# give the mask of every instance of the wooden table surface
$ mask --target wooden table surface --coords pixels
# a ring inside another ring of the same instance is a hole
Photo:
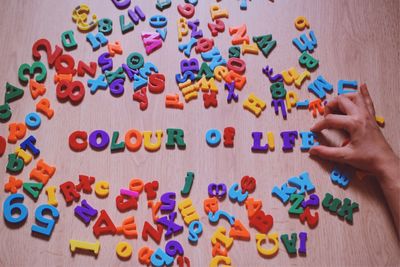
[[[270,83],[261,70],[267,63],[280,71],[293,66],[301,70],[298,60],[300,53],[290,40],[303,34],[294,27],[294,19],[302,14],[307,18],[318,39],[318,45],[313,55],[321,61],[319,67],[299,90],[292,85],[285,88],[298,92],[300,99],[315,99],[306,86],[320,74],[334,85],[334,93],[328,96],[328,100],[337,95],[337,80],[355,80],[368,83],[378,114],[385,118],[386,124],[382,131],[399,155],[399,102],[397,78],[399,74],[399,1],[346,0],[330,1],[301,1],[277,0],[273,3],[266,0],[249,2],[247,11],[240,10],[238,1],[230,0],[218,1],[219,5],[229,11],[225,32],[213,40],[226,59],[231,39],[228,28],[246,23],[249,36],[271,33],[278,44],[267,60],[261,54],[242,56],[247,64],[247,84],[239,94],[239,102],[227,104],[223,84],[219,83],[218,108],[204,109],[201,93],[198,99],[185,104],[184,110],[165,109],[165,94],[179,93],[182,102],[182,96],[174,80],[175,73],[179,73],[179,62],[185,58],[178,50],[176,19],[180,18],[176,7],[183,1],[173,1],[172,7],[161,12],[168,18],[168,34],[162,48],[144,59],[155,64],[166,77],[166,89],[161,95],[149,94],[149,108],[140,112],[137,102],[132,101],[132,85],[126,86],[123,96],[116,98],[107,91],[100,91],[91,96],[87,87],[84,101],[77,106],[57,101],[53,79],[54,69],[48,70],[45,97],[49,98],[55,111],[54,117],[50,120],[42,116],[42,124],[38,130],[29,130],[26,136],[34,134],[41,154],[16,177],[29,182],[29,173],[40,158],[58,168],[46,186],[58,186],[66,181],[77,183],[79,174],[86,174],[110,182],[110,195],[105,199],[98,199],[95,194],[82,194],[81,199],[85,199],[98,210],[105,209],[117,226],[129,215],[135,216],[139,238],[127,241],[133,246],[133,257],[125,263],[116,256],[115,247],[118,242],[127,240],[121,235],[100,237],[101,247],[98,257],[80,254],[70,255],[69,239],[96,241],[92,231],[93,220],[87,228],[73,213],[77,202],[68,207],[58,189],[57,194],[60,216],[49,241],[31,236],[35,207],[48,201],[44,189],[35,204],[27,195],[23,203],[30,209],[27,223],[15,229],[8,227],[3,219],[0,225],[0,266],[138,266],[137,252],[144,245],[164,248],[164,238],[159,246],[152,240],[144,242],[140,236],[144,220],[152,222],[145,196],[141,194],[137,210],[121,213],[116,209],[115,200],[120,188],[127,187],[130,180],[136,177],[146,181],[158,180],[160,184],[157,199],[165,192],[176,191],[178,203],[187,171],[194,171],[195,177],[190,197],[201,217],[204,230],[197,245],[189,245],[187,226],[182,234],[173,238],[182,242],[186,255],[194,266],[207,266],[211,259],[211,237],[217,226],[211,225],[203,209],[209,183],[224,183],[229,187],[247,174],[257,179],[257,190],[250,196],[263,201],[263,210],[274,217],[273,233],[286,234],[308,232],[307,255],[290,257],[280,241],[278,254],[272,258],[262,258],[257,251],[255,237],[257,230],[248,227],[247,209],[226,199],[220,203],[220,208],[238,217],[251,233],[251,241],[235,241],[229,252],[233,266],[400,266],[399,244],[391,216],[378,184],[374,179],[352,180],[349,187],[344,190],[331,182],[330,175],[334,164],[309,157],[308,153],[300,152],[300,138],[293,152],[283,153],[280,132],[287,130],[307,131],[315,120],[307,110],[292,110],[287,119],[275,115],[271,105]],[[46,37],[51,43],[61,45],[60,36],[65,30],[73,30],[79,47],[70,53],[76,60],[95,61],[106,47],[93,52],[83,33],[78,32],[71,18],[72,11],[81,1],[28,0],[4,1],[0,12],[1,54],[0,74],[1,92],[5,92],[6,81],[22,87],[18,80],[18,69],[21,64],[33,62],[31,49],[34,41]],[[319,207],[319,225],[313,230],[288,215],[288,207],[271,195],[272,187],[284,184],[289,177],[297,176],[303,172],[308,172],[321,200],[328,192],[341,199],[347,197],[360,204],[360,210],[354,214],[354,224],[349,224]],[[69,149],[68,138],[73,131],[82,130],[90,133],[98,128],[111,133],[118,130],[122,136],[130,129],[142,131],[164,130],[163,144],[159,152],[151,153],[142,148],[137,152],[110,153],[110,148],[99,153],[90,149],[77,153]],[[123,55],[114,57],[114,67],[123,64],[130,53],[135,51],[146,55],[140,36],[141,32],[152,30],[147,20],[153,15],[162,13],[155,8],[155,1],[134,1],[147,15],[146,22],[140,22],[133,31],[122,36],[118,18],[123,13],[127,18],[127,10],[119,10],[109,1],[86,1],[97,17],[113,19],[113,32],[108,38],[111,42],[122,41]],[[38,101],[31,98],[28,86],[24,86],[25,94],[23,98],[10,104],[13,113],[10,122],[0,124],[0,136],[8,137],[8,123],[23,122],[27,113],[33,112]],[[236,128],[234,148],[226,148],[221,144],[214,148],[205,143],[205,133],[212,128],[222,130],[230,125]],[[276,140],[276,151],[261,154],[251,152],[253,131],[273,132]],[[166,150],[166,128],[181,128],[185,131],[186,150]],[[199,0],[195,14],[206,37],[212,36],[206,25],[211,20],[209,7],[217,1]],[[267,109],[257,118],[241,106],[251,92],[267,102]],[[3,185],[8,181],[9,175],[5,170],[8,154],[13,152],[16,145],[7,144],[6,151],[0,159]],[[9,194],[2,191],[0,198],[2,204]],[[221,220],[218,225],[230,229],[226,220]],[[176,222],[183,224],[179,211]],[[77,79],[86,82],[86,77]]]

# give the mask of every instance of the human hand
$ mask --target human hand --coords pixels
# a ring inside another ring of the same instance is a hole
[[[325,129],[337,129],[346,131],[349,135],[349,141],[343,147],[330,147],[322,145],[315,146],[310,149],[310,154],[318,156],[322,158],[338,162],[345,163],[365,172],[369,173],[378,177],[388,171],[388,169],[398,168],[399,160],[393,151],[380,130],[375,120],[375,111],[373,103],[368,91],[367,87],[364,83],[360,88],[360,92],[337,96],[325,106],[325,111],[324,118],[311,127],[311,131],[316,132],[320,132]]]

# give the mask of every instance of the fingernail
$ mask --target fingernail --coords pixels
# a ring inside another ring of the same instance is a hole
[[[360,87],[360,92],[361,90],[362,95],[367,96],[368,96],[368,93],[366,84],[362,84]]]
[[[342,144],[341,147],[342,145],[342,147],[347,145],[348,143],[349,145],[350,139],[345,139]]]

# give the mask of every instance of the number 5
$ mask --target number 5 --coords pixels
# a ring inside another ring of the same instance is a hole
[[[59,217],[59,213],[57,209],[53,206],[47,204],[43,204],[38,207],[35,212],[35,216],[37,223],[40,223],[45,226],[33,225],[32,224],[31,230],[36,233],[41,234],[47,237],[50,237],[56,221]],[[44,213],[49,212],[50,214],[54,219],[49,219],[44,217]]]

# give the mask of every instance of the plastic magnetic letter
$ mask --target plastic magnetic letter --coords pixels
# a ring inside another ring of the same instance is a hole
[[[14,144],[25,136],[27,128],[25,124],[23,123],[12,123],[10,124],[9,125],[9,129],[8,142]]]
[[[167,131],[167,137],[168,135],[166,146],[169,149],[174,149],[176,144],[179,149],[185,149],[186,147],[186,145],[183,138],[184,138],[184,131],[181,129],[168,128]]]
[[[268,57],[268,56],[271,52],[276,46],[277,43],[275,39],[274,41],[271,34],[267,34],[269,35],[259,36],[255,36],[254,35],[253,40],[257,45],[258,47],[266,58]]]
[[[215,196],[220,199],[223,199],[226,195],[227,190],[226,185],[222,183],[220,184],[210,183],[208,186],[208,193],[210,197],[214,197]]]
[[[251,112],[257,117],[259,117],[262,111],[266,108],[266,104],[264,101],[257,97],[252,93],[248,96],[248,97],[243,104],[243,107]]]
[[[167,232],[166,230],[165,237],[167,238],[171,237],[173,234],[175,235],[183,231],[183,226],[179,225],[174,222],[177,214],[177,212],[173,212],[168,215],[169,216],[164,216],[158,219],[157,222],[166,228]]]
[[[131,245],[127,242],[119,242],[116,247],[116,253],[120,259],[121,258],[123,260],[127,260],[131,257],[132,253],[133,250]]]
[[[40,194],[43,187],[43,184],[41,183],[23,183],[23,187],[24,191],[32,197],[35,202]]]
[[[176,196],[175,192],[166,192],[161,196],[161,200],[162,204],[160,208],[161,211],[164,212],[170,212],[174,210],[175,208],[176,203],[175,198],[176,200]]]
[[[31,170],[30,175],[30,179],[33,179],[39,182],[43,183],[43,185],[46,185],[48,181],[54,174],[56,170],[56,168],[45,163],[43,159],[40,159],[37,164],[35,168]]]
[[[154,251],[152,250],[148,247],[142,247],[139,249],[138,256],[138,260],[141,264],[145,265],[149,265],[151,261],[150,258]]]
[[[86,200],[81,201],[81,206],[79,206],[79,205],[74,208],[75,217],[76,216],[80,219],[86,224],[87,224],[97,216],[98,212],[98,211],[88,204]]]
[[[9,120],[10,119],[12,114],[10,108],[9,104],[8,103],[4,103],[6,104],[0,105],[0,120],[1,122],[5,122]]]
[[[98,197],[103,198],[108,196],[109,192],[109,183],[105,181],[98,181],[95,185],[95,192]]]
[[[46,226],[41,226],[34,224],[31,228],[32,232],[43,235],[47,237],[50,237],[55,225],[55,224],[59,217],[59,211],[53,206],[47,204],[43,204],[36,208],[35,215],[36,222],[40,223],[40,225],[44,225]],[[51,219],[44,217],[44,213],[48,214],[49,212],[53,219]]]
[[[28,215],[28,210],[26,206],[22,203],[24,200],[24,195],[18,193],[16,194],[12,194],[8,196],[5,200],[3,204],[3,214],[5,221],[11,224],[16,225],[17,225],[23,222],[27,219]],[[12,216],[16,214],[18,216]]]
[[[22,159],[15,154],[13,153],[8,155],[8,160],[6,168],[8,172],[13,173],[18,173],[22,171],[24,167],[24,163],[23,159]]]
[[[347,80],[339,80],[338,83],[338,95],[349,93],[351,93],[356,92],[356,91],[358,84],[356,80],[349,81]],[[344,87],[348,87],[356,89],[355,90],[349,89],[344,89]]]
[[[28,113],[25,118],[25,123],[28,128],[33,130],[39,128],[39,127],[41,123],[41,119],[37,112],[30,112],[32,113]]]
[[[181,200],[178,205],[178,208],[180,212],[185,223],[186,224],[188,225],[192,223],[193,221],[200,220],[200,218],[195,208],[192,203],[192,201],[190,198],[186,198],[186,199]]]
[[[177,255],[182,255],[184,254],[184,250],[182,246],[178,241],[174,240],[171,240],[166,243],[165,250],[168,255],[172,257],[174,257]]]
[[[298,38],[293,39],[293,43],[299,50],[301,52],[307,51],[312,52],[317,45],[317,40],[313,31],[311,30],[309,33],[310,39],[305,35],[307,34],[300,34],[302,35]]]
[[[67,204],[70,205],[73,201],[77,202],[80,198],[80,194],[76,191],[76,188],[74,183],[70,181],[68,181],[60,185],[60,190]]]
[[[23,141],[20,145],[21,148],[26,151],[28,149],[35,157],[39,155],[40,154],[40,150],[39,149],[35,147],[36,139],[33,135],[30,135],[28,138]]]
[[[241,180],[241,183],[242,193],[246,192],[251,193],[253,193],[255,191],[256,187],[256,181],[254,177],[248,176],[243,176]]]
[[[307,19],[303,16],[300,16],[295,19],[295,25],[296,29],[297,29],[301,31],[305,29],[305,28],[309,28],[310,26],[310,25]]]
[[[344,188],[349,184],[350,180],[350,178],[345,174],[341,171],[335,167],[333,171],[331,172],[330,177],[333,183],[338,185]]]
[[[224,266],[229,267],[231,263],[232,262],[231,258],[226,256],[221,256],[219,255],[212,258],[209,266],[212,267],[214,267],[223,266],[221,265],[218,265],[223,262],[225,265],[223,265]],[[228,263],[229,265],[227,265]]]
[[[120,9],[125,9],[129,7],[131,3],[131,0],[112,0],[112,1],[117,8]]]
[[[54,114],[54,110],[50,108],[50,101],[46,98],[42,98],[36,105],[36,110],[37,112],[41,112],[43,114],[49,119],[51,119],[52,118]]]
[[[296,140],[298,136],[298,132],[296,131],[283,131],[285,132],[281,132],[281,134],[280,134],[283,140],[283,145],[282,150],[286,152],[287,151],[292,151],[295,144],[295,138]]]
[[[305,232],[300,232],[299,235],[300,243],[298,251],[299,253],[306,254],[306,249],[307,233]]]
[[[146,193],[147,200],[151,200],[156,198],[157,194],[157,192],[159,185],[158,181],[151,181],[153,182],[149,182],[144,185],[144,190]]]
[[[203,229],[202,223],[199,221],[194,221],[190,223],[188,227],[189,233],[189,235],[188,240],[193,243],[196,243],[198,240],[200,234],[202,233]]]
[[[4,186],[5,193],[6,192],[11,192],[9,193],[13,194],[17,193],[18,190],[23,184],[22,180],[19,179],[13,176],[11,176],[10,175],[9,180]]]
[[[77,45],[76,41],[74,37],[74,32],[71,30],[70,30],[62,33],[61,38],[62,43],[64,48],[67,50],[71,50],[76,48],[77,46]]]
[[[74,240],[70,240],[70,249],[72,253],[74,253],[78,250],[88,251],[92,252],[97,256],[99,252],[100,248],[100,243],[101,242],[97,241],[94,243],[87,242],[85,241]]]
[[[93,231],[94,235],[98,238],[100,235],[104,235],[108,234],[115,235],[116,231],[117,231],[115,226],[105,210],[101,210],[100,212],[100,216],[98,218],[96,222],[93,226]],[[104,223],[104,227],[103,225]]]
[[[130,216],[123,220],[122,225],[123,226],[117,227],[117,234],[122,234],[127,238],[137,238],[137,233],[135,220],[134,216]]]
[[[288,211],[289,214],[294,214],[299,215],[303,213],[304,211],[304,210],[301,205],[304,199],[304,196],[302,195],[296,194],[292,194],[290,197],[290,201],[292,204],[292,205]]]
[[[222,216],[226,218],[230,225],[233,225],[235,220],[235,217],[224,211],[220,210],[218,210],[218,211],[214,213],[210,212],[208,214],[209,221],[212,223],[218,223],[221,217]]]
[[[302,140],[302,145],[301,143],[300,149],[303,151],[308,151],[312,146],[319,145],[319,143],[317,142],[315,142],[316,134],[312,132],[308,131],[309,132],[301,132],[299,133]]]
[[[234,144],[235,128],[231,127],[226,127],[224,130],[223,139],[224,137],[224,146],[227,147],[233,147]]]
[[[77,152],[83,151],[87,148],[88,144],[87,139],[88,136],[86,132],[84,131],[74,131],[69,137],[69,145],[71,149]],[[77,140],[79,139],[83,141],[82,142],[78,142]]]
[[[220,226],[217,229],[214,233],[211,238],[211,241],[213,245],[217,243],[218,241],[222,244],[228,249],[232,246],[234,239],[229,237],[225,235],[226,231],[226,229],[225,228]]]
[[[303,172],[297,177],[292,177],[288,179],[288,183],[290,186],[295,187],[298,189],[297,194],[305,194],[305,192],[310,192],[314,190],[315,188],[310,179],[309,174],[308,172]]]
[[[257,250],[261,255],[264,255],[270,257],[274,255],[278,252],[279,248],[279,238],[278,233],[274,232],[276,233],[269,233],[268,235],[259,233],[256,234]],[[266,249],[261,247],[261,246],[264,241],[266,242],[266,239],[267,240],[274,245],[273,246],[271,249]]]
[[[238,183],[234,183],[229,190],[229,194],[228,192],[229,197],[232,202],[236,202],[236,201],[240,204],[244,202],[247,199],[249,192],[245,191],[246,192],[243,192]]]
[[[326,95],[326,92],[331,93],[333,90],[333,85],[326,81],[324,77],[321,75],[319,75],[316,80],[309,84],[308,86],[308,90],[319,98],[322,99],[324,99]]]
[[[323,207],[331,212],[336,213],[339,208],[342,204],[342,202],[341,200],[337,198],[333,198],[333,197],[330,193],[326,193],[326,194],[322,202],[322,205]]]
[[[146,241],[148,240],[148,236],[149,236],[158,244],[160,244],[161,239],[163,231],[163,229],[162,225],[158,224],[157,225],[156,224],[157,228],[154,228],[149,222],[145,221],[144,224],[142,231],[142,239]]]
[[[99,46],[104,46],[108,43],[108,39],[105,37],[103,33],[99,32],[95,35],[94,36],[91,32],[86,35],[86,39],[91,45],[94,51],[98,50],[101,47]]]
[[[155,133],[157,141],[154,143],[151,142],[152,132],[150,131],[145,131],[142,133],[143,137],[144,146],[147,151],[149,151],[153,152],[159,150],[161,146],[161,141],[163,134],[164,133],[160,130],[157,130]]]
[[[359,204],[355,202],[351,202],[351,200],[347,198],[346,197],[343,201],[342,207],[339,209],[337,213],[339,217],[346,219],[347,222],[351,224],[353,223],[353,212],[357,211],[359,208]]]
[[[221,140],[221,134],[219,130],[215,129],[211,129],[207,131],[206,136],[206,141],[208,145],[213,147],[218,146]]]
[[[156,7],[158,9],[161,11],[163,11],[165,9],[169,8],[171,5],[171,0],[157,0]]]
[[[219,208],[219,206],[218,201],[216,197],[211,197],[213,198],[208,198],[203,201],[204,210],[207,215],[208,215],[209,211],[210,212],[216,213]]]
[[[138,131],[134,129],[130,130],[125,134],[125,142],[126,148],[130,151],[134,152],[140,149],[142,142],[142,134]],[[131,142],[132,137],[136,139],[136,142],[134,143]]]
[[[284,234],[280,237],[285,247],[288,254],[296,254],[296,249],[297,235],[296,233],[292,233],[291,235],[291,239],[289,241],[288,234]]]
[[[46,193],[48,197],[48,204],[56,207],[58,206],[58,202],[56,196],[56,186],[50,186],[46,187]]]
[[[24,90],[21,89],[14,86],[7,82],[6,85],[5,98],[4,102],[6,103],[4,104],[8,104],[23,97],[24,93]],[[31,80],[35,82],[37,81],[33,80]]]
[[[307,70],[311,71],[315,70],[318,66],[319,64],[319,60],[315,59],[314,57],[307,53],[307,51],[304,51],[301,55],[299,59],[299,61],[300,65],[305,66]]]
[[[193,183],[194,177],[194,173],[192,172],[187,172],[187,175],[185,179],[185,183],[184,187],[181,191],[181,195],[184,196],[190,195],[189,194]]]
[[[249,231],[245,228],[239,219],[236,219],[234,223],[231,227],[229,234],[229,236],[235,239],[244,240],[250,240],[250,235]]]
[[[279,106],[281,109],[282,116],[285,120],[287,118],[287,114],[285,105],[285,101],[282,99],[273,99],[271,103],[274,107],[275,114],[278,115],[279,115]]]
[[[151,264],[156,267],[160,267],[165,265],[168,266],[172,264],[174,260],[174,258],[170,256],[161,249],[159,247],[151,256]]]
[[[126,142],[122,141],[118,143],[117,142],[117,141],[119,137],[119,133],[118,131],[114,131],[112,136],[111,147],[111,152],[115,152],[124,151],[125,149],[125,143]]]
[[[273,218],[271,215],[267,214],[265,214],[265,212],[261,210],[259,210],[255,212],[255,213],[249,220],[249,225],[254,228],[261,233],[268,233],[272,227],[273,225]]]
[[[281,202],[285,204],[289,199],[291,194],[295,193],[296,192],[296,188],[290,187],[288,187],[286,183],[282,185],[281,188],[274,186],[272,191],[272,195],[278,198]]]

